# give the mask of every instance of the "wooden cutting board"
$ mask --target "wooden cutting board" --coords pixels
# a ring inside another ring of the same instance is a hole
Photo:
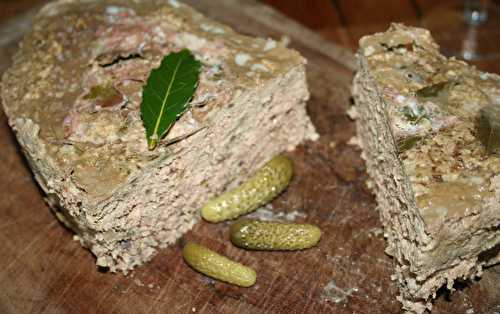
[[[318,141],[305,143],[292,154],[295,163],[296,175],[289,189],[273,203],[274,216],[320,225],[325,235],[317,248],[301,252],[249,252],[233,247],[228,240],[227,224],[212,225],[201,221],[175,245],[161,251],[153,260],[127,276],[99,271],[95,265],[95,258],[72,239],[72,233],[57,222],[43,201],[43,195],[34,181],[12,133],[7,125],[5,115],[0,111],[0,242],[0,313],[278,313],[400,313],[400,304],[396,300],[397,288],[390,278],[393,267],[391,258],[384,254],[385,243],[374,200],[364,183],[367,178],[359,150],[346,142],[355,134],[354,125],[344,113],[350,105],[349,89],[355,57],[347,50],[328,42],[269,8],[252,1],[211,0],[187,1],[204,13],[225,23],[246,34],[279,38],[284,34],[290,37],[292,47],[297,49],[309,60],[307,71],[311,97],[308,106],[309,113],[321,137]],[[183,262],[180,252],[181,244],[187,240],[196,241],[254,268],[258,273],[257,284],[250,288],[240,288],[211,280],[195,272]],[[450,296],[444,290],[439,294],[434,313],[492,313],[500,311],[499,270],[489,269],[480,281],[459,284],[455,293]],[[21,33],[25,31],[32,14],[19,18],[0,29],[0,71],[6,68]]]

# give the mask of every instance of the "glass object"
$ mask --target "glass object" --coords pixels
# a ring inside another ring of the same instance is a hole
[[[448,56],[453,56],[470,61],[474,61],[500,57],[500,49],[498,44],[493,38],[500,38],[500,9],[496,2],[491,0],[465,0],[460,3],[453,5],[438,5],[422,18],[422,26],[430,30],[432,34],[440,46],[443,53]]]
[[[464,9],[464,18],[467,24],[472,26],[476,26],[481,24],[487,21],[488,15],[488,10],[489,0],[465,0]]]

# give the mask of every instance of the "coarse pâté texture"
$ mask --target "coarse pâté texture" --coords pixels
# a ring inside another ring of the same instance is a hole
[[[309,96],[305,79],[305,61],[298,53],[273,40],[247,37],[198,13],[178,1],[110,1],[78,1],[62,0],[47,4],[37,16],[32,29],[25,37],[11,67],[3,76],[1,97],[5,112],[38,182],[44,191],[57,217],[74,230],[82,245],[89,248],[97,258],[97,265],[125,272],[152,258],[158,248],[172,244],[199,219],[198,210],[206,200],[247,179],[248,175],[281,151],[293,149],[298,143],[308,139],[316,139],[317,135],[306,113],[305,104]],[[188,48],[202,64],[198,86],[189,109],[174,125],[164,141],[202,129],[190,137],[168,146],[160,144],[155,150],[148,150],[144,128],[139,111],[142,89],[151,70],[158,67],[164,55]]]
[[[395,278],[398,282],[401,294],[399,298],[406,310],[419,313],[431,308],[431,300],[439,288],[445,284],[451,289],[455,278],[470,278],[481,274],[482,267],[499,262],[500,224],[500,156],[493,154],[481,138],[479,121],[483,110],[491,106],[500,106],[500,76],[493,74],[483,73],[461,61],[443,56],[427,30],[393,24],[387,32],[361,38],[358,56],[359,67],[352,86],[356,104],[358,133],[369,173],[373,180],[380,213],[388,243],[387,252],[397,260]],[[489,115],[490,131],[494,128],[494,122]]]

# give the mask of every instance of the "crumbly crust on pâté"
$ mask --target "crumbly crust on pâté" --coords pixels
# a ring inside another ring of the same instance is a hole
[[[382,220],[386,228],[389,253],[395,256],[399,264],[396,275],[401,287],[403,303],[406,309],[417,312],[431,307],[430,300],[438,288],[446,282],[451,289],[454,278],[470,277],[480,273],[482,265],[498,262],[498,255],[481,260],[488,250],[495,250],[500,242],[500,157],[490,153],[478,137],[477,126],[480,110],[489,106],[500,106],[500,76],[493,74],[483,73],[461,61],[443,56],[427,30],[393,24],[388,31],[364,37],[360,41],[359,68],[354,81],[353,92],[359,117],[357,124],[368,170],[374,180]]]

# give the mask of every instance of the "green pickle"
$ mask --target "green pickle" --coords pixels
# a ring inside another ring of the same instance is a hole
[[[319,241],[321,237],[321,230],[316,226],[309,224],[283,223],[277,222],[268,222],[256,220],[241,220],[232,224],[230,228],[230,238],[232,243],[237,246],[242,248],[256,250],[299,250],[309,248],[315,246]]]
[[[500,106],[492,104],[488,106],[481,109],[477,121],[477,125],[476,132],[479,139],[483,144],[488,154],[493,154],[500,155]]]
[[[193,268],[199,272],[218,280],[243,287],[249,287],[255,284],[257,275],[254,270],[217,253],[203,246],[193,243],[187,243],[184,247],[182,252],[184,260]]]
[[[207,202],[201,210],[202,217],[206,220],[214,223],[237,218],[237,217],[255,210],[263,205],[268,203],[281,193],[289,184],[293,175],[293,165],[291,160],[287,156],[279,155],[272,159],[261,168],[247,181],[235,189],[227,192]]]

